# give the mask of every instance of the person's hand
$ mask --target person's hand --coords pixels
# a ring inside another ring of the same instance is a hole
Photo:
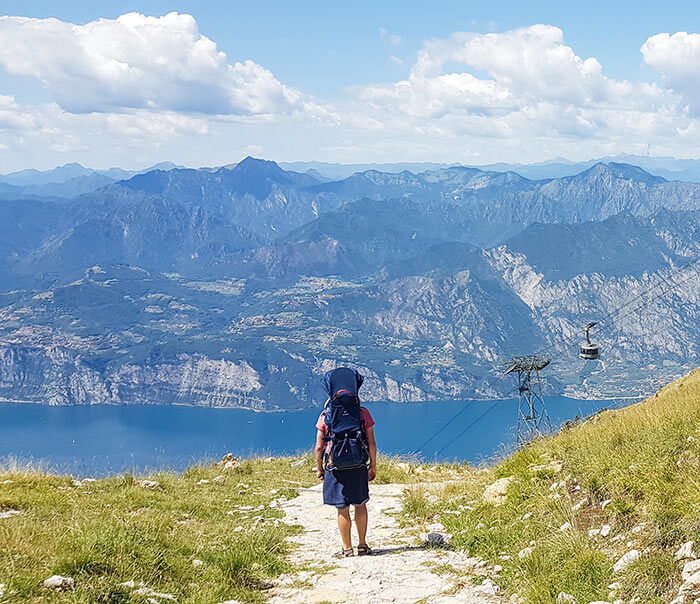
[[[322,481],[324,480],[324,470],[322,469],[317,469],[317,478]]]
[[[369,481],[373,481],[376,477],[376,465],[373,464],[369,466],[368,471],[368,479]]]

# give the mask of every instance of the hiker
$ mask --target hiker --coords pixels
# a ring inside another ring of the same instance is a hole
[[[376,477],[376,445],[373,426],[374,421],[369,411],[360,405],[358,391],[363,381],[363,376],[353,369],[342,367],[328,372],[322,380],[329,397],[316,423],[317,435],[315,448],[318,478],[323,481],[323,503],[337,507],[337,519],[342,541],[342,550],[333,555],[340,558],[354,555],[351,536],[352,522],[350,514],[350,505],[354,506],[354,515],[358,538],[357,554],[361,556],[374,554],[366,541],[366,535],[368,518],[366,504],[369,499],[369,482]]]

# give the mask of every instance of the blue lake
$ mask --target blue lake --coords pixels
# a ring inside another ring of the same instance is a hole
[[[92,406],[54,407],[30,404],[0,403],[0,458],[10,457],[41,462],[57,471],[70,472],[78,476],[101,476],[126,470],[139,472],[164,468],[182,470],[196,462],[218,459],[228,451],[238,456],[294,454],[311,450],[315,437],[314,426],[321,408],[283,413],[259,413],[245,410],[168,406]],[[376,422],[375,431],[380,452],[390,454],[409,455],[416,452],[439,428],[445,428],[422,449],[423,459],[464,460],[474,463],[491,459],[514,447],[517,418],[515,400],[417,403],[366,403]],[[547,397],[546,402],[553,425],[561,425],[565,420],[588,415],[602,408],[620,406],[617,401],[577,400],[560,397]],[[447,423],[462,409],[457,419]]]

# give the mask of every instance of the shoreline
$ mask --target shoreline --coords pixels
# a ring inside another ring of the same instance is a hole
[[[34,405],[43,407],[60,408],[165,408],[172,407],[234,411],[248,411],[256,413],[267,413],[271,414],[303,412],[323,408],[323,403],[311,406],[283,409],[278,408],[264,409],[242,406],[208,406],[189,403],[179,403],[153,404],[149,403],[135,404],[102,403],[88,404],[63,404],[55,405],[37,401],[13,399],[0,397],[0,406],[8,404]],[[361,400],[361,405],[388,405],[393,404],[400,405],[433,404],[439,405],[449,403],[491,403],[499,401],[506,403],[515,403],[518,399],[514,397],[508,398],[449,399],[445,400],[404,401],[385,401]],[[577,401],[640,401],[650,397],[644,395],[606,398],[602,397],[592,397],[588,398],[569,396],[562,394],[544,396],[545,400],[552,397]]]

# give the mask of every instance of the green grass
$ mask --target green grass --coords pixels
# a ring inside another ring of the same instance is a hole
[[[551,437],[539,439],[491,468],[473,473],[465,480],[426,495],[427,490],[418,488],[406,491],[405,522],[440,520],[453,535],[451,546],[504,566],[499,583],[507,592],[520,594],[527,602],[554,602],[561,591],[571,594],[580,602],[608,599],[608,585],[617,580],[623,584],[618,596],[627,600],[638,597],[640,603],[671,601],[679,587],[682,564],[674,561],[673,553],[686,540],[700,540],[700,369],[670,385],[650,399],[621,410],[607,411]],[[483,502],[483,490],[498,478],[514,476],[502,506]],[[648,552],[623,572],[614,576],[612,565],[624,553],[632,548]],[[589,536],[588,529],[599,529],[606,524],[612,528],[609,537]],[[535,541],[530,557],[519,558],[518,553]],[[572,528],[563,532],[559,528],[568,522]]]
[[[317,484],[314,458],[307,454],[302,465],[292,464],[300,458],[255,459],[243,461],[238,469],[229,473],[210,466],[193,466],[182,474],[164,472],[151,476],[119,475],[74,487],[72,477],[53,475],[44,470],[17,465],[0,469],[0,483],[0,510],[19,510],[21,514],[0,520],[0,583],[5,583],[5,594],[0,602],[45,602],[98,603],[145,602],[125,582],[175,596],[180,603],[210,603],[233,599],[248,602],[262,602],[270,580],[282,573],[295,570],[288,561],[290,546],[284,539],[301,529],[278,522],[283,513],[270,505],[273,499],[296,497],[296,487]],[[426,466],[396,458],[380,457],[376,483],[410,483],[448,480],[464,476],[465,466],[450,463]],[[55,573],[75,579],[75,589],[69,592],[49,592],[41,587],[44,580]],[[145,478],[159,482],[156,489],[141,488],[138,483]],[[223,482],[212,482],[217,475],[225,476]],[[201,480],[210,480],[209,484],[196,484]],[[203,563],[194,567],[193,560]]]
[[[120,584],[131,580],[157,592],[173,594],[179,602],[217,602],[232,598],[251,603],[261,601],[269,579],[291,569],[286,557],[289,547],[284,539],[298,529],[279,522],[281,512],[268,506],[274,498],[296,496],[295,486],[316,483],[310,456],[304,466],[293,466],[291,458],[245,461],[239,470],[226,473],[215,467],[192,467],[182,475],[163,473],[148,477],[161,485],[156,489],[144,489],[137,484],[143,478],[126,475],[102,479],[76,489],[70,478],[19,468],[0,470],[0,481],[13,481],[0,486],[0,510],[16,509],[23,513],[0,521],[0,583],[6,584],[3,602],[143,602],[146,598],[132,594],[133,589]],[[76,587],[72,592],[49,593],[41,587],[43,580],[54,574],[73,577]],[[211,480],[220,473],[225,476],[224,482],[196,485],[200,479]],[[194,567],[193,560],[200,560],[202,564]],[[252,506],[251,511],[238,506]]]

